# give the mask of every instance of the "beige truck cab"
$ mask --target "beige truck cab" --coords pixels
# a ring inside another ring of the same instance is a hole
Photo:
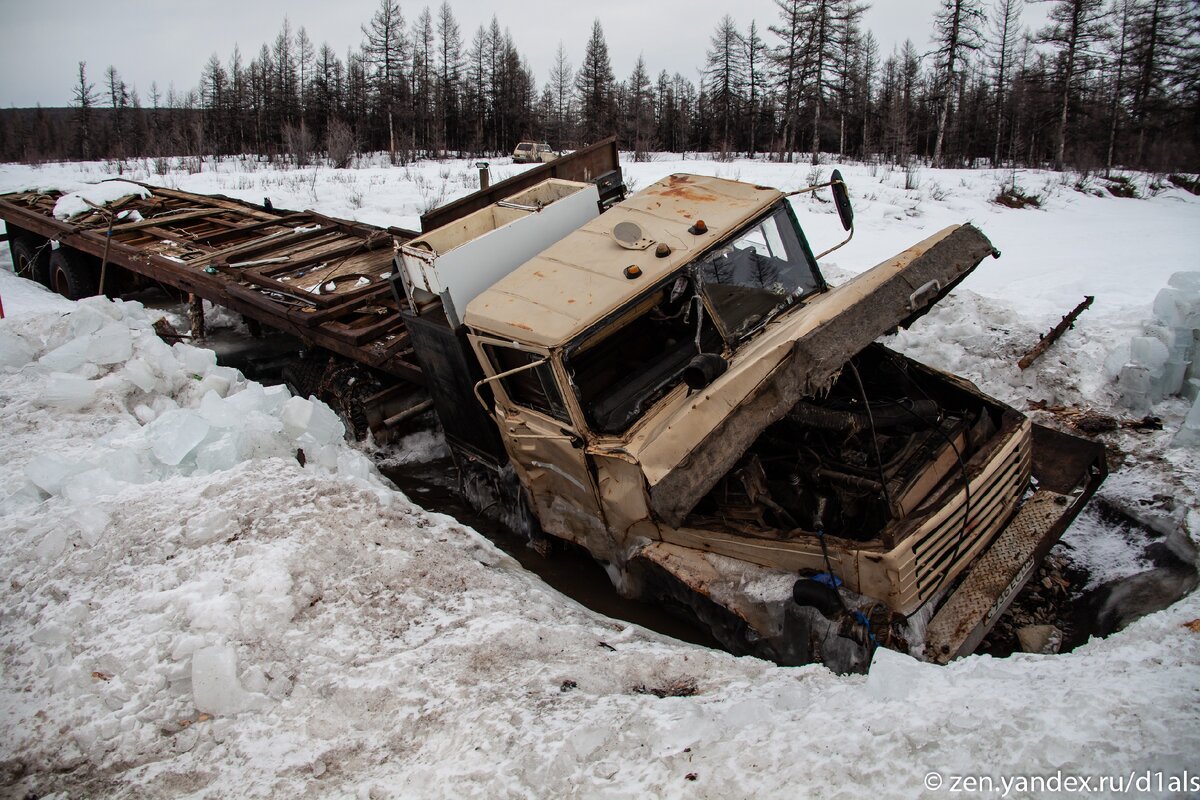
[[[999,256],[984,235],[969,224],[948,228],[836,288],[828,287],[786,196],[775,189],[711,177],[674,174],[587,221],[496,280],[466,303],[463,330],[480,368],[474,391],[490,418],[542,532],[582,546],[605,565],[618,590],[687,610],[730,649],[792,664],[820,661],[842,671],[865,670],[875,647],[886,646],[938,663],[972,651],[1104,477],[1103,453],[1088,443],[1033,426],[1027,418],[961,379],[925,366],[875,343],[877,337],[914,321],[988,256]],[[850,229],[844,184],[835,184],[844,220]]]
[[[515,146],[512,157],[514,163],[534,163],[549,162],[558,156],[546,142],[522,141]]]

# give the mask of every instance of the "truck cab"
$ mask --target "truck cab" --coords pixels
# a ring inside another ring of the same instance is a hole
[[[604,564],[619,590],[680,607],[704,622],[727,647],[788,663],[822,661],[842,671],[865,669],[875,646],[889,646],[938,662],[971,650],[1103,477],[1102,456],[1080,443],[1056,443],[1075,460],[1035,486],[1034,428],[1026,418],[963,380],[912,361],[873,340],[915,320],[995,250],[972,225],[950,227],[835,289],[828,286],[787,198],[776,189],[709,177],[674,174],[586,222],[505,274],[470,300],[463,315],[464,332],[479,369],[474,394],[493,422],[506,457],[544,533],[578,544]],[[974,570],[996,548],[1020,562]]]

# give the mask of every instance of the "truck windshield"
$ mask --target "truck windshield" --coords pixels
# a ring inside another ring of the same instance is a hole
[[[683,370],[698,352],[722,352],[721,337],[708,315],[703,313],[690,278],[680,276],[670,283],[654,291],[596,335],[586,340],[570,352],[567,365],[590,427],[598,433],[617,434],[626,431],[646,408],[680,383]]]
[[[731,344],[751,333],[803,297],[820,288],[818,279],[787,208],[781,204],[766,216],[749,225],[732,239],[708,253],[696,262],[703,289]]]

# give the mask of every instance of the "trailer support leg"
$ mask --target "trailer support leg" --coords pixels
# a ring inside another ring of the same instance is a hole
[[[191,328],[191,337],[193,341],[204,339],[204,318],[203,299],[192,292],[188,297],[189,307],[189,317]]]

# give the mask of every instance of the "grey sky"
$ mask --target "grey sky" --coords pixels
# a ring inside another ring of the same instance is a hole
[[[318,46],[325,40],[343,57],[348,47],[361,43],[361,25],[371,17],[379,0],[130,0],[109,4],[80,0],[0,0],[5,37],[0,52],[0,106],[68,105],[78,60],[87,61],[89,79],[99,86],[107,65],[113,64],[127,82],[136,86],[144,104],[149,105],[150,83],[156,80],[163,94],[171,83],[181,91],[195,86],[204,63],[215,50],[225,63],[237,43],[246,62],[277,35],[285,14],[295,30],[303,25]],[[557,45],[562,40],[573,66],[579,66],[593,17],[601,19],[617,79],[627,78],[640,52],[653,77],[662,69],[697,80],[713,29],[722,15],[729,12],[743,31],[755,19],[769,44],[774,38],[765,29],[778,18],[773,0],[745,0],[736,4],[723,0],[606,0],[596,3],[532,3],[527,0],[450,0],[467,44],[476,28],[496,14],[502,26],[509,28],[520,51],[528,58],[540,85],[546,81]],[[876,35],[884,55],[908,37],[922,50],[928,45],[932,14],[940,0],[875,0],[864,22]],[[1026,10],[1026,22],[1033,25],[1045,19],[1044,5]],[[425,4],[401,1],[401,9],[410,22]],[[434,11],[441,1],[429,2]]]

